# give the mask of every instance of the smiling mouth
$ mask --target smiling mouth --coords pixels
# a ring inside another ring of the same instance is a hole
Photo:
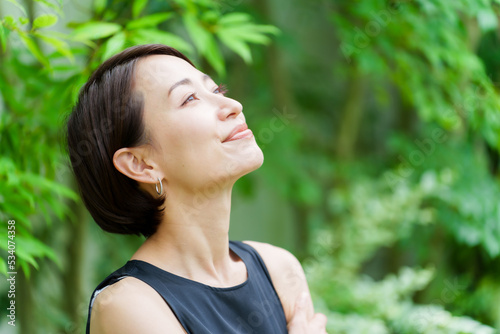
[[[236,127],[234,129],[229,135],[222,143],[226,142],[233,141],[246,138],[251,138],[253,137],[253,133],[248,127],[246,123],[239,125]]]

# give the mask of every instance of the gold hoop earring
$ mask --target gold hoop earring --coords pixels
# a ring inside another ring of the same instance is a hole
[[[161,180],[159,177],[157,178],[160,185],[160,191],[158,188],[158,184],[155,185],[156,191],[159,196],[161,196],[163,192],[163,185]]]

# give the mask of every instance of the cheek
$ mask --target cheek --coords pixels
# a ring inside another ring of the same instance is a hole
[[[196,116],[187,114],[180,117],[165,117],[157,120],[156,124],[153,125],[155,135],[154,137],[162,155],[169,160],[173,159],[184,164],[189,164],[193,159],[198,158],[213,151],[213,146],[218,139],[215,121],[203,115]]]
[[[212,178],[212,174],[219,169],[221,162],[225,160],[217,130],[215,121],[204,116],[196,117],[187,116],[180,120],[171,120],[161,128],[157,129],[158,136],[157,136],[160,148],[157,152],[161,167],[172,184],[183,184],[188,187],[197,187],[205,183]]]
[[[201,146],[205,144],[213,142],[214,137],[217,137],[216,126],[213,119],[210,118],[205,115],[196,115],[192,113],[182,117],[174,118],[168,121],[168,127],[169,139],[178,146],[183,145],[191,146],[195,144]]]

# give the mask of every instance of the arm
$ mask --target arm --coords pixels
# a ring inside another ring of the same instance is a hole
[[[186,333],[177,319],[167,304],[160,295],[145,283],[137,279],[131,277],[127,277],[110,286],[100,293],[96,298],[92,309],[90,331],[91,334],[113,334],[117,333],[124,334],[142,333],[157,334],[168,332],[174,334],[184,334]]]
[[[304,272],[298,260],[289,252],[281,248],[268,244],[250,241],[244,242],[256,249],[264,261],[269,272],[274,286],[282,304],[290,333],[299,334],[308,333],[325,333],[326,318],[323,314],[315,313],[312,301]]]

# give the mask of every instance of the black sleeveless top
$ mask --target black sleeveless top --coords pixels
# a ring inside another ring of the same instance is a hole
[[[161,295],[185,330],[188,334],[202,334],[206,333],[221,334],[273,334],[288,333],[286,320],[280,300],[274,288],[268,271],[261,257],[254,248],[241,242],[230,241],[229,248],[242,259],[247,269],[248,277],[246,281],[236,286],[224,288],[213,287],[172,274],[144,261],[136,260],[130,260],[122,267],[114,272],[98,285],[91,298],[89,309],[86,333],[90,334],[90,321],[91,309],[95,296],[104,288],[127,276],[131,276],[141,280],[149,285]]]

